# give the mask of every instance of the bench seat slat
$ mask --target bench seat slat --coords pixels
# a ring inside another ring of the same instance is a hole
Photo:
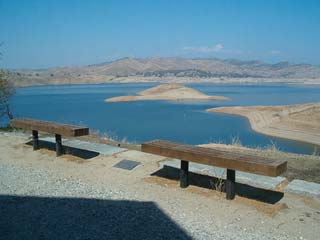
[[[214,154],[216,158],[217,157],[221,157],[225,159],[231,159],[254,162],[260,163],[259,162],[265,163],[266,159],[266,158],[262,157],[256,158],[252,158],[255,156],[249,154],[243,155],[243,153],[236,154],[221,150],[208,148],[204,148],[207,150],[204,153],[203,149],[203,147],[192,146],[188,145],[171,145],[165,144],[167,145],[161,144],[157,144],[157,142],[152,142],[152,145],[162,147],[170,148],[173,150],[188,152],[191,152],[195,154],[201,154],[210,155]],[[269,164],[271,164],[278,165],[281,161],[267,158],[267,160]],[[248,160],[248,156],[250,157]]]
[[[277,176],[286,171],[287,166],[287,162],[285,161],[270,158],[253,156],[253,155],[241,153],[233,153],[215,149],[209,148],[200,147],[191,145],[186,145],[160,140],[156,140],[154,141],[142,144],[142,151],[144,152],[151,153],[167,157],[175,158],[183,160],[209,165],[230,169],[243,171],[253,173],[269,176]]]
[[[268,162],[269,165],[273,165],[276,166],[282,163],[283,161],[281,160],[262,157],[257,158],[256,155],[240,153],[241,152],[234,152],[226,151],[218,149],[207,148],[189,145],[175,144],[166,144],[172,142],[168,142],[160,140],[152,141],[152,145],[162,147],[170,148],[174,150],[189,152],[208,155],[208,156],[212,156],[213,153],[215,157],[220,157],[226,159],[237,160],[253,162],[260,163],[264,163]],[[161,143],[165,142],[165,144]],[[204,149],[206,149],[205,151],[204,153]]]
[[[30,119],[26,118],[21,118],[19,119],[15,119],[11,120],[10,125],[13,127],[25,129],[41,131],[50,133],[54,134],[58,134],[64,136],[71,137],[75,137],[87,135],[89,134],[89,128],[86,128],[77,126],[58,123],[46,121]]]

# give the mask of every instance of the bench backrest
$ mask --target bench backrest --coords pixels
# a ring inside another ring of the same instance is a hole
[[[240,153],[234,153],[227,151],[190,145],[186,145],[177,143],[160,140],[155,140],[155,141],[144,143],[142,145],[142,150],[143,152],[155,154],[172,158],[209,165],[230,169],[243,171],[258,174],[269,176],[277,176],[281,174],[286,171],[287,167],[287,162],[270,158],[263,157]]]
[[[10,124],[12,127],[25,129],[41,131],[50,133],[54,134],[58,134],[63,136],[74,137],[86,135],[90,134],[89,133],[89,128],[87,128],[76,126],[58,123],[46,121],[23,118],[19,118],[21,119],[15,119],[11,120]]]

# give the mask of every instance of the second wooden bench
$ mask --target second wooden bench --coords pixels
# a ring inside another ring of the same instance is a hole
[[[232,152],[215,149],[182,144],[160,140],[157,140],[141,144],[143,152],[155,154],[167,157],[179,159],[181,160],[180,178],[180,187],[184,188],[188,186],[188,174],[189,162],[192,162],[219,167],[227,169],[226,184],[226,199],[234,199],[236,191],[235,186],[235,171],[237,170],[262,175],[275,177],[285,172],[287,168],[287,163],[286,161],[240,153],[232,153]]]

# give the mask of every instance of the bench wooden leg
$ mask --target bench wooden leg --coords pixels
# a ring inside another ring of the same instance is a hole
[[[236,190],[235,185],[235,170],[227,169],[227,173],[226,186],[226,199],[230,200],[234,199]]]
[[[34,130],[32,130],[32,134],[33,146],[33,150],[38,150],[39,148],[39,142],[38,131]]]
[[[181,160],[180,178],[180,186],[181,188],[185,188],[188,187],[189,184],[188,179],[188,173],[189,163],[190,162]]]
[[[56,156],[61,156],[63,153],[62,144],[62,140],[61,135],[57,134],[55,134],[56,146]]]

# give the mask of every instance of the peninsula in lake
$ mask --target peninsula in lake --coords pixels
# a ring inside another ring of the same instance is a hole
[[[240,115],[248,118],[253,130],[267,135],[311,143],[318,145],[320,145],[320,103],[308,103],[306,104],[289,105],[279,106],[252,106],[244,107],[240,106],[230,107],[222,107],[207,109],[208,112],[214,112]]]
[[[107,102],[124,102],[133,101],[154,100],[171,100],[175,101],[182,100],[228,100],[228,98],[221,96],[210,96],[203,93],[197,90],[177,84],[162,84],[157,86],[140,92],[135,96],[122,96],[110,98],[105,100]]]

